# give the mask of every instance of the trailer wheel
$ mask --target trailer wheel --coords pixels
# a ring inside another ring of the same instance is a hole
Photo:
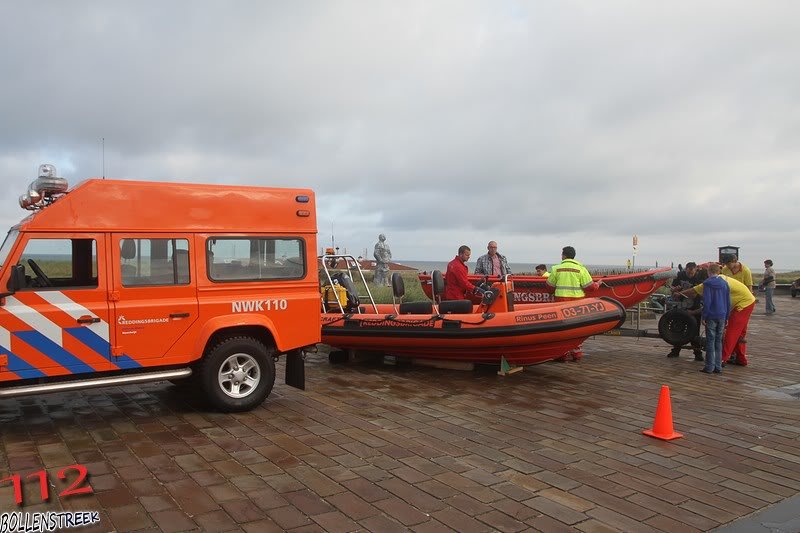
[[[200,368],[200,380],[204,391],[213,407],[225,412],[235,412],[249,410],[261,404],[271,392],[275,378],[274,348],[265,346],[262,342],[250,337],[233,337],[222,341],[209,351],[205,357]]]
[[[664,314],[660,319],[658,323],[658,330],[661,337],[669,344],[676,346],[682,346],[692,341],[699,333],[699,329],[697,320],[685,310],[677,309],[673,309]]]

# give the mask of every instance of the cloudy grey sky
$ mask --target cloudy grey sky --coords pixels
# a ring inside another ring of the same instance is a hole
[[[483,254],[488,240],[495,239],[512,262],[557,262],[563,244],[576,246],[579,259],[591,264],[623,264],[632,254],[632,235],[639,235],[637,265],[714,259],[718,245],[741,245],[742,259],[757,271],[768,256],[778,268],[800,268],[800,224],[796,215],[800,186],[800,30],[800,3],[792,1],[602,1],[358,1],[24,2],[0,2],[0,224],[10,227],[25,215],[16,202],[41,162],[51,162],[72,182],[103,174],[100,138],[105,138],[105,174],[114,178],[311,187],[317,191],[320,244],[330,242],[331,231],[348,251],[371,250],[379,232],[386,233],[396,259],[449,261],[464,242]]]

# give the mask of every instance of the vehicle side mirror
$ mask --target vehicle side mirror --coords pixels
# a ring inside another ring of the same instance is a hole
[[[18,264],[11,267],[10,275],[7,284],[7,292],[0,295],[0,297],[4,297],[12,295],[26,286],[25,271],[25,266]]]
[[[13,293],[14,292],[18,291],[26,286],[25,268],[22,264],[17,264],[12,267],[10,278],[7,285],[7,289]]]

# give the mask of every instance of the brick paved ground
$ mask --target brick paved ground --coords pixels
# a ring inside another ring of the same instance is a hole
[[[53,476],[51,502],[40,505],[35,483],[26,484],[26,511],[71,509],[100,511],[102,525],[88,530],[222,530],[519,531],[528,529],[547,531],[684,531],[713,529],[800,493],[800,299],[777,297],[778,316],[765,317],[761,303],[751,321],[752,366],[728,368],[719,376],[702,374],[688,351],[679,360],[666,358],[667,346],[660,341],[602,337],[585,344],[589,356],[581,363],[548,363],[502,379],[490,371],[465,372],[369,365],[331,366],[319,355],[308,362],[308,391],[302,392],[279,384],[266,404],[253,412],[233,416],[203,412],[202,405],[165,383],[0,401],[0,479],[10,472],[25,474],[45,467]],[[670,385],[676,429],[686,437],[667,443],[641,436],[641,429],[651,426],[661,383]],[[76,463],[87,465],[94,494],[60,499],[54,494],[65,486],[54,477],[59,468]],[[0,487],[0,510],[18,510],[7,482]]]

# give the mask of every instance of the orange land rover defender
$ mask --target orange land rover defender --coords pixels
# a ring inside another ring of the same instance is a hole
[[[184,379],[199,386],[214,407],[226,411],[243,411],[261,404],[273,388],[277,356],[286,355],[286,383],[304,389],[303,351],[320,341],[320,301],[316,260],[316,221],[314,196],[311,190],[90,179],[69,190],[66,180],[57,177],[53,165],[41,165],[39,176],[20,199],[21,206],[34,212],[10,230],[0,250],[0,397],[149,381]]]

